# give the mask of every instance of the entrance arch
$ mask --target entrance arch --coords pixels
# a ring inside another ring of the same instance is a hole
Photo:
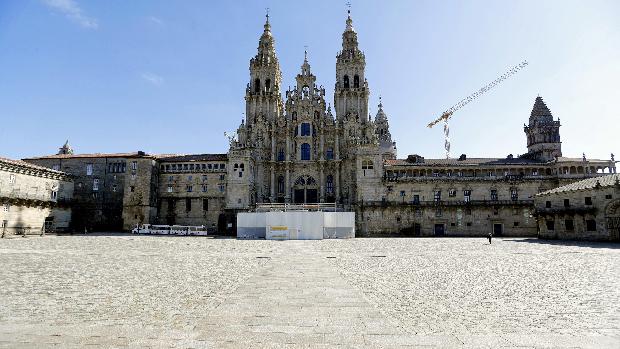
[[[316,181],[313,177],[309,176],[300,176],[295,180],[293,188],[293,202],[298,204],[307,203],[318,203],[318,186]]]

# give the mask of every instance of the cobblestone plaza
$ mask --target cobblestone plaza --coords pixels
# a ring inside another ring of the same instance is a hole
[[[152,236],[84,235],[2,239],[0,248],[0,348],[360,348],[620,348],[620,245],[555,243],[525,239],[494,239],[492,246],[482,238],[404,239],[361,239],[309,241],[274,241]]]

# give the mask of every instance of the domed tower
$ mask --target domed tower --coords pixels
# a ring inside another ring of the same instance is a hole
[[[368,118],[368,100],[370,92],[365,77],[365,56],[358,46],[357,34],[354,28],[349,9],[346,24],[346,28],[342,35],[342,50],[337,54],[336,73],[336,80],[334,98],[334,105],[337,119],[341,119],[348,115],[360,122],[365,122]]]
[[[396,148],[396,142],[392,141],[391,134],[389,130],[389,124],[387,116],[384,111],[382,102],[380,96],[380,102],[378,106],[378,111],[375,118],[376,133],[379,140],[379,144],[383,158],[386,159],[396,159],[397,155]]]
[[[561,125],[560,120],[554,121],[552,114],[544,102],[542,97],[538,96],[535,101],[529,120],[529,125],[524,125],[524,131],[527,137],[528,157],[544,161],[549,161],[562,156],[560,134],[559,130]]]

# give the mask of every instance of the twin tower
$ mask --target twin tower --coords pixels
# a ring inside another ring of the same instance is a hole
[[[245,100],[246,104],[245,117],[237,131],[237,139],[231,139],[229,158],[231,177],[236,181],[229,190],[228,209],[244,209],[256,203],[306,203],[335,202],[352,205],[357,199],[358,179],[357,170],[363,166],[370,177],[372,171],[380,175],[383,158],[396,158],[396,147],[390,136],[388,120],[381,103],[374,122],[368,113],[369,86],[365,76],[365,55],[359,48],[357,35],[349,12],[342,38],[342,50],[337,54],[334,100],[334,111],[325,100],[325,88],[317,85],[306,55],[296,80],[296,87],[285,92],[285,101],[281,95],[282,77],[268,15],[258,46],[257,53],[250,61],[250,81],[246,88]]]

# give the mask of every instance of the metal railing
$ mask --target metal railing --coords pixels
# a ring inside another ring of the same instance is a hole
[[[271,212],[306,211],[326,211],[331,212],[342,211],[343,207],[335,203],[308,203],[304,204],[286,203],[269,203],[265,204],[264,203],[260,204],[257,204],[255,210],[257,212]]]

